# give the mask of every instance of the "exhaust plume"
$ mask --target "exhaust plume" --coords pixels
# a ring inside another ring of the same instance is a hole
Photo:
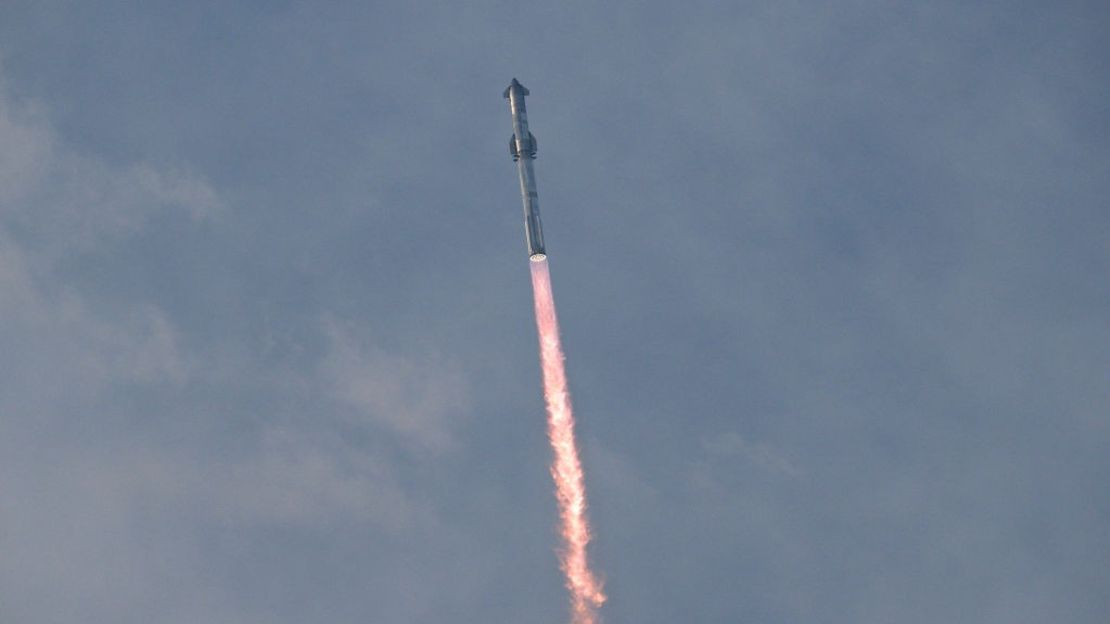
[[[539,337],[543,383],[547,414],[548,435],[553,451],[551,468],[560,518],[561,545],[559,559],[571,597],[572,624],[594,624],[598,621],[597,610],[606,600],[601,582],[590,568],[587,555],[587,545],[591,538],[586,511],[587,506],[583,472],[574,436],[574,421],[564,364],[565,357],[562,350],[547,260],[542,257],[533,257],[530,263],[537,325]]]

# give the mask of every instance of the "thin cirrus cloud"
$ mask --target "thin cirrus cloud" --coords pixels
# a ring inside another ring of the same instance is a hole
[[[202,620],[250,621],[249,609],[231,607],[219,588],[203,578],[205,543],[191,529],[206,526],[208,531],[257,531],[275,527],[311,533],[359,525],[394,535],[435,516],[399,485],[391,457],[346,441],[340,432],[354,420],[366,428],[397,433],[420,448],[444,449],[452,439],[446,422],[465,396],[465,381],[455,369],[374,349],[358,326],[328,321],[318,330],[328,343],[319,365],[303,373],[249,369],[228,380],[229,362],[251,362],[261,358],[242,343],[215,353],[190,343],[169,312],[150,301],[98,292],[66,279],[65,266],[142,236],[151,220],[175,213],[194,225],[224,218],[228,207],[218,193],[199,176],[149,164],[113,165],[73,151],[35,108],[0,92],[0,330],[4,367],[0,380],[0,487],[14,504],[1,511],[6,556],[0,566],[0,584],[8,587],[0,614],[21,621],[86,618],[101,622],[142,613],[165,620],[168,611]],[[236,449],[228,454],[198,445],[196,438],[167,438],[152,427],[168,418],[179,419],[182,430],[221,426],[223,407],[206,399],[204,388],[220,380],[278,395],[293,376],[292,393],[310,403],[343,404],[346,409],[315,409],[305,418],[266,417],[247,435],[229,438]],[[151,396],[162,412],[136,409],[130,401]]]

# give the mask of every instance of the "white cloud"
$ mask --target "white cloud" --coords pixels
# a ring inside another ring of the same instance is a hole
[[[10,103],[0,82],[0,215],[5,215],[14,208],[15,202],[24,198],[37,188],[54,160],[53,143],[51,133],[38,114],[27,107],[16,107]]]
[[[325,322],[325,330],[329,340],[329,351],[321,367],[321,375],[331,397],[357,410],[359,422],[383,427],[426,450],[443,450],[451,445],[453,424],[467,412],[468,392],[465,377],[456,365],[433,353],[415,356],[395,354],[373,345],[366,333],[349,324],[330,319]]]
[[[87,399],[116,383],[168,382],[179,385],[185,382],[191,365],[181,350],[176,330],[163,312],[156,307],[144,304],[129,306],[116,316],[92,311],[82,298],[65,287],[48,288],[32,275],[27,255],[8,238],[0,235],[0,339],[3,343],[5,372],[0,382],[5,391],[0,404],[12,410],[20,399],[68,396]],[[23,405],[31,412],[39,411],[32,402]]]
[[[234,597],[206,574],[217,555],[205,552],[206,541],[220,535],[254,534],[269,527],[313,533],[354,528],[359,531],[375,529],[396,533],[418,524],[424,513],[397,489],[386,465],[341,443],[276,429],[267,433],[259,447],[228,458],[206,458],[180,451],[128,443],[13,449],[5,437],[0,484],[6,503],[0,513],[0,543],[6,555],[0,563],[0,616],[7,621],[110,621],[124,615],[158,621],[239,621],[245,615]]]
[[[749,441],[736,432],[728,432],[703,441],[703,447],[709,455],[719,457],[738,457],[760,468],[769,472],[795,477],[801,475],[802,471],[781,452],[769,444]]]
[[[465,401],[465,384],[457,368],[432,355],[415,358],[379,350],[356,328],[336,322],[325,323],[329,349],[318,369],[290,370],[261,367],[244,344],[223,345],[220,355],[191,350],[169,311],[150,303],[68,282],[60,267],[92,252],[109,255],[161,215],[174,214],[191,223],[217,218],[225,206],[217,191],[189,171],[161,168],[145,163],[116,166],[69,148],[34,106],[14,103],[0,87],[0,488],[7,502],[0,510],[0,619],[16,621],[112,621],[126,613],[164,622],[171,611],[184,621],[246,621],[234,598],[204,575],[211,558],[201,552],[207,535],[278,527],[308,534],[353,527],[395,534],[435,521],[435,514],[403,490],[387,457],[340,434],[353,423],[387,428],[421,449],[438,450],[450,445],[450,422]],[[251,403],[250,392],[331,398],[311,422],[258,413],[231,442],[235,450],[223,454],[195,440],[175,438],[164,424],[180,417],[184,429],[213,424],[210,384],[239,387],[234,397]],[[247,368],[225,368],[227,353]]]
[[[88,250],[138,231],[155,215],[167,211],[179,211],[192,221],[216,218],[224,208],[220,197],[204,180],[186,170],[158,168],[146,163],[118,166],[108,165],[91,156],[67,148],[34,105],[12,101],[0,83],[0,225],[26,232],[36,245],[28,251],[51,258]]]
[[[166,515],[196,523],[248,528],[278,526],[320,531],[341,524],[372,525],[392,531],[401,531],[412,521],[417,507],[398,489],[387,462],[332,436],[272,426],[262,433],[256,446],[241,449],[231,457],[205,457],[182,450],[136,446],[123,452],[103,453],[91,448],[63,463],[72,468],[83,490],[101,493],[116,500],[117,510],[124,517],[141,514]],[[48,488],[62,488],[65,478],[47,485]]]
[[[0,546],[6,554],[0,566],[0,619],[6,621],[86,621],[119,612],[124,603],[149,614],[176,603],[187,613],[190,605],[207,603],[210,585],[187,578],[197,570],[189,550],[159,541],[149,520],[150,465],[136,458],[158,456],[136,439],[120,439],[111,424],[119,388],[146,387],[179,391],[189,380],[193,364],[170,317],[159,307],[143,301],[94,302],[57,274],[57,261],[106,246],[120,236],[138,232],[152,213],[164,209],[182,210],[191,219],[207,218],[219,209],[220,200],[210,186],[192,176],[144,165],[113,167],[68,149],[34,106],[15,103],[0,84],[0,487],[6,502],[0,509]],[[186,601],[165,589],[186,581],[197,591]]]
[[[246,459],[199,466],[186,462],[194,471],[191,486],[197,489],[188,499],[208,500],[210,513],[219,521],[242,525],[277,524],[306,527],[325,527],[338,522],[363,524],[368,523],[394,531],[400,531],[409,524],[415,512],[414,505],[398,487],[387,462],[339,440],[322,440],[300,431],[273,429],[264,434],[261,446],[255,455]]]
[[[69,394],[86,398],[113,384],[169,381],[179,385],[186,380],[190,366],[180,347],[176,329],[163,311],[147,303],[126,303],[108,310],[95,309],[71,286],[54,275],[55,261],[105,246],[118,237],[139,231],[154,212],[179,209],[192,220],[210,218],[222,208],[218,194],[202,180],[183,172],[161,170],[146,164],[115,168],[66,147],[35,105],[13,101],[0,82],[0,337],[5,347],[3,384],[7,386],[3,403],[9,407],[23,397]],[[24,404],[30,411],[41,411],[41,405]]]

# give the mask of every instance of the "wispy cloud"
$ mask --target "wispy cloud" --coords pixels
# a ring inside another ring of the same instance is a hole
[[[178,211],[194,222],[216,218],[224,209],[224,203],[215,190],[201,178],[183,168],[165,168],[142,162],[120,166],[109,164],[65,146],[36,105],[15,100],[7,94],[0,75],[0,222],[5,228],[18,230],[34,246],[27,251],[53,258],[91,250],[100,245],[139,231],[151,218],[169,211]]]
[[[9,406],[34,388],[51,388],[54,395],[78,392],[87,397],[114,383],[170,381],[183,384],[190,366],[180,348],[177,332],[166,314],[153,304],[140,302],[98,312],[70,285],[59,281],[53,276],[54,262],[60,258],[73,257],[117,235],[138,230],[150,212],[172,206],[198,218],[206,218],[222,205],[215,192],[200,180],[144,165],[116,169],[66,149],[59,144],[52,129],[30,105],[14,103],[0,85],[0,336],[4,336],[9,367],[1,383],[10,384],[4,400]]]
[[[739,458],[763,470],[788,476],[798,476],[802,474],[802,470],[791,461],[779,450],[767,443],[749,441],[736,432],[728,432],[703,441],[703,447],[710,456],[722,458],[733,457]]]
[[[469,401],[467,380],[460,367],[441,355],[431,352],[397,354],[374,344],[370,333],[351,324],[331,318],[323,323],[328,342],[328,351],[320,367],[320,374],[326,390],[331,397],[353,409],[353,420],[357,424],[381,427],[422,449],[437,451],[450,447],[452,443],[452,430],[466,414]]]

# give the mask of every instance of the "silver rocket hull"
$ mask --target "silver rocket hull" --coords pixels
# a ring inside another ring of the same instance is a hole
[[[536,140],[529,130],[525,102],[525,97],[530,92],[514,78],[509,87],[505,90],[504,95],[509,101],[512,114],[513,130],[514,134],[510,142],[510,152],[517,164],[524,211],[526,241],[529,257],[534,261],[543,260],[546,256],[539,210],[538,196],[532,162],[536,154]]]

